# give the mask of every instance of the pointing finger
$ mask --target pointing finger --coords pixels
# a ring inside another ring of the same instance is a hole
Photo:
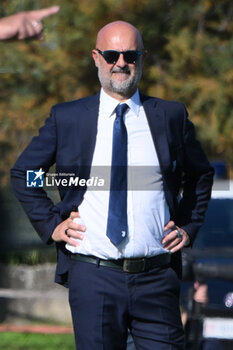
[[[35,20],[39,21],[49,16],[57,13],[60,9],[60,7],[58,6],[53,6],[48,8],[32,11],[30,11],[30,13],[34,18]]]

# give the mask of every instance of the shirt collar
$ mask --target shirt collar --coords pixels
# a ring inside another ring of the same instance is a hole
[[[102,89],[101,88],[100,97],[100,112],[107,117],[108,117],[112,116],[114,112],[116,107],[119,103],[120,102],[109,95]],[[125,101],[124,101],[134,113],[137,116],[139,116],[139,111],[141,104],[138,88],[137,90],[132,97]]]

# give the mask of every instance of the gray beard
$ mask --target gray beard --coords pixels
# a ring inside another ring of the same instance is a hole
[[[114,93],[117,93],[123,96],[127,97],[132,94],[131,93],[136,91],[141,75],[139,76],[138,77],[136,73],[135,76],[131,77],[125,81],[119,82],[112,79],[110,79],[110,84],[111,88]]]
[[[102,88],[106,87],[111,91],[120,95],[127,98],[133,95],[136,90],[138,86],[138,84],[141,78],[142,72],[142,68],[141,70],[138,66],[138,70],[137,68],[134,76],[129,76],[129,79],[128,79],[124,81],[116,81],[112,79],[106,84],[106,82],[103,76],[102,75],[101,69],[98,70],[98,75]],[[113,72],[126,71],[125,69],[119,70],[121,69],[114,69]]]

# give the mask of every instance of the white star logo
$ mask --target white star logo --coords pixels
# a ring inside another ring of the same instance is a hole
[[[45,173],[42,169],[41,167],[39,171],[35,171],[36,177],[35,176],[34,181],[38,179],[38,178],[42,179],[42,175]]]

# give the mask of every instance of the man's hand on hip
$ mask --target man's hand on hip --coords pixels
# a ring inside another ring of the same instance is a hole
[[[87,228],[83,225],[78,224],[73,221],[74,218],[79,218],[80,216],[78,212],[71,212],[70,217],[65,220],[58,225],[53,232],[52,236],[51,237],[55,242],[59,242],[64,241],[73,246],[79,246],[78,242],[73,240],[72,238],[78,239],[79,240],[83,240],[84,236],[85,235],[77,231],[85,232]]]
[[[170,221],[165,225],[164,230],[165,234],[166,234],[162,241],[162,245],[163,244],[165,249],[168,249],[171,253],[175,253],[176,252],[185,246],[188,246],[190,242],[190,239],[187,233],[187,232],[175,225],[174,221]],[[165,233],[169,231],[169,233]]]

